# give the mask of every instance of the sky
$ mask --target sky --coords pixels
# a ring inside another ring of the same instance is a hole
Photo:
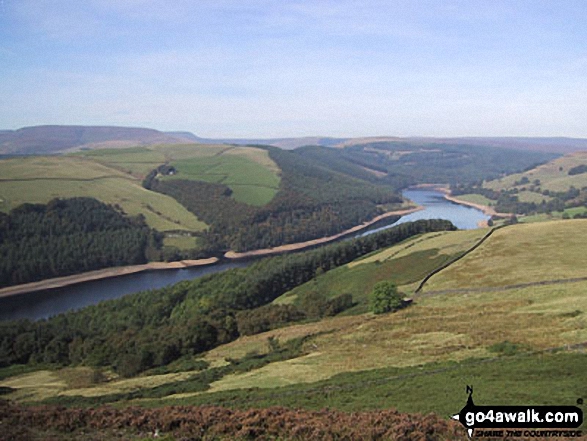
[[[432,0],[311,0],[0,0],[0,130],[47,124],[104,125],[146,127],[167,131],[186,130],[203,137],[257,138],[311,136],[359,137],[364,136],[562,136],[587,138],[587,0]]]

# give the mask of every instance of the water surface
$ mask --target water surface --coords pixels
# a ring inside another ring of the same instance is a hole
[[[238,262],[221,263],[204,267],[150,271],[85,282],[79,284],[8,297],[0,299],[0,320],[27,318],[35,320],[52,316],[70,310],[77,309],[106,300],[113,299],[136,292],[168,286],[183,280],[195,279],[204,275],[218,272],[237,267],[244,267],[250,264],[250,260]],[[365,232],[357,233],[356,236],[363,236],[402,223],[423,219],[432,219],[436,218],[449,220],[460,229],[476,229],[478,222],[490,218],[478,210],[447,201],[441,192],[433,190],[411,189],[402,192],[405,197],[426,208],[425,209],[402,217],[399,221]]]

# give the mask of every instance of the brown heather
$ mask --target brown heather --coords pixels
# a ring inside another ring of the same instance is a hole
[[[52,406],[25,407],[5,401],[0,404],[0,439],[19,441],[29,440],[66,439],[151,439],[156,431],[165,439],[186,440],[231,440],[235,439],[276,440],[412,440],[420,441],[465,439],[465,433],[460,425],[434,415],[404,414],[394,410],[348,413],[328,409],[317,411],[299,410],[276,407],[264,409],[236,410],[214,406],[195,407],[181,406],[149,409],[134,407],[119,409],[104,407],[92,409],[77,409]]]

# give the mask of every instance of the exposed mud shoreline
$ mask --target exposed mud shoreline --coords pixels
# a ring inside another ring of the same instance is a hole
[[[72,275],[12,286],[0,289],[0,298],[71,285],[91,281],[109,278],[146,271],[174,269],[178,269],[216,264],[221,260],[213,257],[208,259],[190,260],[185,260],[174,262],[151,262],[146,264],[109,268]],[[367,222],[344,231],[336,235],[299,243],[290,244],[268,249],[263,249],[240,253],[230,251],[225,254],[225,258],[234,260],[266,256],[300,250],[314,246],[327,243],[362,230],[388,217],[395,216],[401,216],[424,209],[424,207],[416,207],[409,209],[401,210],[384,213]]]
[[[48,279],[36,282],[12,286],[0,289],[0,297],[6,297],[30,292],[62,287],[79,283],[131,274],[146,271],[173,269],[178,269],[215,264],[220,260],[214,257],[213,258],[194,260],[186,260],[174,262],[153,262],[141,265],[137,265],[109,268],[68,276]]]
[[[262,249],[244,252],[241,253],[232,251],[225,253],[224,257],[231,260],[242,259],[253,257],[267,256],[277,254],[300,250],[334,241],[348,235],[361,231],[386,218],[393,216],[401,216],[425,209],[420,206],[414,208],[389,212],[380,215],[369,221],[346,230],[338,234],[313,240],[280,246],[272,248]]]

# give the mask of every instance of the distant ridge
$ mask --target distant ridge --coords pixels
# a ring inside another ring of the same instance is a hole
[[[107,126],[72,126],[49,125],[41,126],[27,127],[12,131],[0,131],[0,154],[51,154],[86,148],[100,148],[109,147],[116,148],[167,143],[185,143],[194,141],[183,137],[175,137],[153,129]]]
[[[587,139],[560,137],[462,137],[456,138],[376,136],[370,137],[346,138],[323,137],[257,138],[203,138],[186,131],[164,132],[147,128],[103,126],[45,125],[21,128],[17,130],[0,130],[0,155],[55,154],[83,149],[118,148],[159,144],[180,144],[191,143],[214,144],[255,145],[270,145],[289,150],[305,146],[320,146],[341,148],[376,143],[436,144],[471,145],[564,154],[576,151],[587,150]]]
[[[410,144],[441,144],[470,145],[505,148],[520,150],[546,152],[564,154],[582,150],[587,150],[587,139],[579,138],[555,137],[469,137],[447,138],[421,137],[409,137],[405,138],[391,137],[367,137],[365,138],[351,138],[338,145],[338,147],[346,147],[354,145],[361,145],[380,142],[402,142]]]
[[[207,143],[203,141],[210,141],[199,137],[190,132],[184,131],[175,131],[171,132],[163,132],[171,137],[188,140],[195,142],[202,143]]]
[[[329,147],[334,147],[339,145],[348,140],[347,138],[315,137],[283,138],[254,138],[250,139],[244,138],[223,138],[219,139],[199,138],[192,135],[196,138],[198,142],[206,144],[224,144],[247,145],[269,145],[282,148],[282,149],[289,150],[304,146],[313,146],[317,145]],[[173,133],[184,133],[182,132],[170,132]]]

